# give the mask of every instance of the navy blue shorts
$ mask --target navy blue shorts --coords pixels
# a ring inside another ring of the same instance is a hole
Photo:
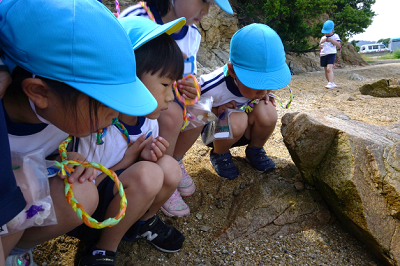
[[[240,139],[231,146],[231,148],[236,147],[248,145],[250,142],[250,140],[248,139],[243,135]],[[212,142],[207,145],[207,146],[213,148],[213,142]]]
[[[320,63],[321,67],[325,67],[329,64],[334,64],[335,62],[335,58],[336,54],[329,54],[327,55],[321,56],[320,61]]]
[[[4,112],[1,100],[0,101],[0,168],[2,172],[1,176],[0,197],[0,226],[4,225],[12,219],[19,213],[23,210],[26,205],[26,203],[22,193],[20,189],[17,185],[13,172],[12,168],[9,144],[8,137],[7,128],[4,116]]]
[[[106,177],[97,187],[99,195],[99,201],[98,206],[94,213],[93,213],[92,217],[98,221],[103,221],[105,218],[106,211],[109,205],[114,198],[114,194],[113,191],[115,183],[111,178]],[[92,244],[97,243],[99,239],[101,234],[101,230],[88,227],[84,223],[68,233],[68,235],[75,237],[79,239],[87,244]],[[123,238],[128,241],[133,241],[136,237],[138,233],[139,229],[139,222],[136,222],[127,232]],[[121,170],[115,171],[118,177],[125,169]]]

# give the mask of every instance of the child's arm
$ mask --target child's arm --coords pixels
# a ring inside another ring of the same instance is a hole
[[[222,114],[226,109],[236,109],[237,107],[236,101],[233,100],[229,102],[224,104],[217,107],[217,113],[216,115],[218,116]]]
[[[327,37],[326,40],[328,42],[330,42],[334,45],[338,47],[339,45],[340,47],[340,41],[334,40],[333,38],[329,37]]]
[[[141,159],[147,161],[157,162],[157,160],[164,156],[165,153],[169,146],[169,144],[167,140],[159,136],[158,137],[154,139],[151,143],[147,144],[146,146],[141,153]],[[153,138],[151,136],[149,139]]]
[[[323,46],[322,45],[327,41],[327,37],[325,36],[323,36],[320,41],[319,46],[319,47],[321,50]]]

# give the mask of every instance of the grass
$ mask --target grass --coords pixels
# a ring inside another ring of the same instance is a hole
[[[360,54],[361,58],[368,63],[373,63],[377,60],[394,59],[400,59],[400,49],[397,49],[391,53],[386,54],[379,57],[375,57],[373,58],[364,54]]]

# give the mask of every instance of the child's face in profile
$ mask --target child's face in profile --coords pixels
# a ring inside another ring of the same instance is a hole
[[[143,74],[140,79],[149,91],[150,91],[157,102],[157,108],[151,113],[144,116],[150,119],[156,119],[160,116],[161,112],[168,109],[168,103],[174,100],[174,96],[172,88],[174,81],[169,78],[165,76],[160,78],[160,71],[154,74],[148,73]]]
[[[191,25],[202,20],[203,17],[208,14],[209,9],[211,2],[214,2],[211,0],[173,0],[173,7],[177,18],[181,17],[185,17],[186,19],[186,25]]]
[[[236,82],[237,86],[243,97],[245,97],[251,99],[260,99],[264,97],[267,94],[268,90],[258,90],[250,88],[241,83],[239,79],[236,76]]]

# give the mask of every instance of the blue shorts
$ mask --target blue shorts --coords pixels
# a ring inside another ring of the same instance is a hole
[[[0,226],[4,225],[12,219],[19,213],[23,210],[26,205],[26,202],[20,189],[17,185],[13,172],[12,168],[10,152],[7,129],[6,123],[4,117],[4,112],[1,100],[0,101],[0,168],[2,173],[0,178],[1,182],[0,189]]]
[[[106,211],[109,205],[114,198],[114,194],[113,191],[115,183],[111,178],[106,177],[97,187],[99,195],[99,201],[98,206],[94,213],[93,213],[92,217],[98,221],[103,221],[105,218]],[[101,234],[101,230],[88,227],[84,223],[68,233],[68,235],[75,237],[79,239],[87,244],[93,244],[97,243],[99,239]],[[123,238],[128,241],[133,241],[136,237],[138,233],[139,229],[139,222],[137,221],[127,232]],[[126,169],[116,171],[117,177]]]
[[[327,55],[321,56],[320,61],[320,63],[321,67],[325,67],[329,64],[334,64],[335,62],[335,58],[336,54],[329,54]]]

